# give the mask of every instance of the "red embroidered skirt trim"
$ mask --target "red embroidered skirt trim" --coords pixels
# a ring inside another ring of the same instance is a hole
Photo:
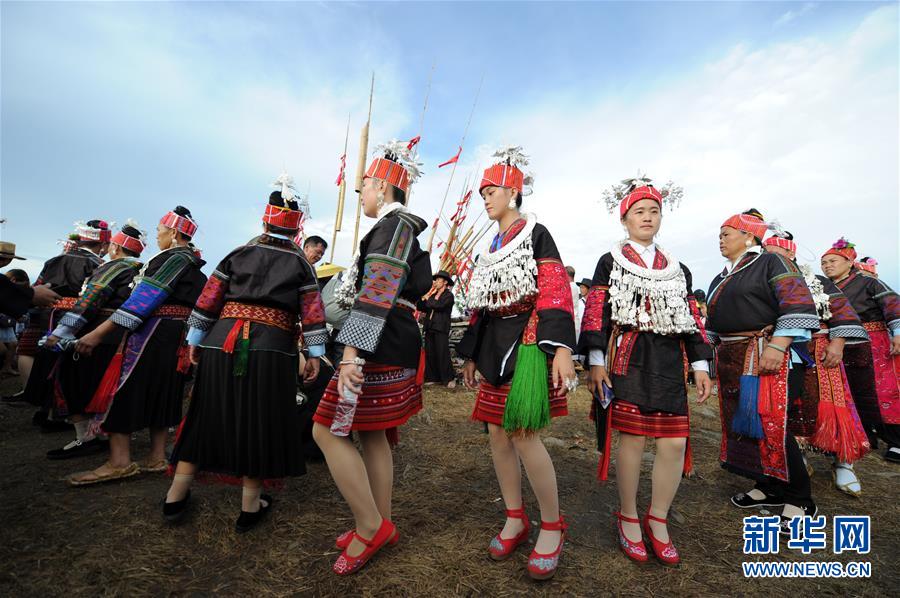
[[[506,400],[512,384],[496,386],[481,379],[471,419],[502,426]],[[548,375],[548,381],[550,408],[550,414],[551,418],[568,415],[567,402],[567,391],[564,385],[557,389],[553,388],[552,381]]]
[[[416,370],[412,369],[373,363],[367,363],[363,368],[364,381],[351,429],[365,431],[384,430],[399,427],[422,408],[422,386],[415,383]],[[339,397],[337,389],[338,370],[329,383],[313,417],[314,422],[330,427],[336,412]]]
[[[886,325],[883,321],[863,322],[864,329],[869,333],[879,410],[883,423],[894,425],[900,424],[900,355],[890,355],[891,337]]]
[[[611,404],[612,412],[611,427],[620,432],[636,435],[660,438],[688,438],[690,434],[689,416],[669,413],[661,411],[647,412],[641,412],[638,406],[627,401],[617,399]]]
[[[256,305],[236,302],[226,302],[220,315],[220,319],[234,319],[247,320],[279,328],[288,332],[296,332],[297,315],[284,310]]]

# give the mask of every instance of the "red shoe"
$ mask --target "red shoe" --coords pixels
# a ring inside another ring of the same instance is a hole
[[[658,518],[650,514],[649,509],[643,521],[645,533],[650,537],[652,549],[658,559],[667,565],[676,565],[681,561],[678,553],[670,539],[668,543],[663,543],[656,539],[649,524],[651,519],[660,523],[667,524],[667,519]]]
[[[524,528],[519,534],[510,539],[505,539],[499,534],[493,538],[489,546],[489,551],[490,557],[494,560],[501,561],[509,558],[516,548],[527,540],[530,532],[530,524],[523,507],[516,509],[506,509],[505,511],[507,518],[516,518],[522,520]]]
[[[363,552],[356,557],[348,556],[346,547],[334,564],[333,571],[339,575],[345,575],[352,574],[358,571],[383,547],[387,544],[396,532],[396,527],[388,519],[383,519],[382,523],[378,530],[371,540],[365,539],[354,530],[353,535],[366,546]]]
[[[561,531],[561,535],[559,543],[555,551],[549,554],[541,554],[533,550],[529,558],[528,565],[528,572],[531,578],[537,580],[545,580],[553,577],[557,569],[562,549],[565,541],[567,525],[561,515],[559,520],[554,522],[549,522],[541,521],[540,529],[551,531]]]
[[[643,539],[637,542],[633,542],[626,537],[622,528],[621,521],[638,524],[642,523],[639,519],[627,517],[617,510],[614,514],[617,518],[616,524],[618,532],[620,548],[632,560],[639,563],[643,563],[648,561],[648,554]]]
[[[336,548],[340,550],[346,549],[352,541],[355,530],[349,530],[343,533],[336,538],[335,543]],[[388,542],[389,547],[390,546],[396,545],[399,541],[400,536],[399,531],[395,529],[394,535],[390,539]]]

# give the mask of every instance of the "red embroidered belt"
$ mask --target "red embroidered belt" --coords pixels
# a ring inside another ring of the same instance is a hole
[[[167,304],[159,307],[153,312],[152,316],[173,319],[182,319],[186,320],[190,315],[192,309],[182,305]]]
[[[525,301],[520,301],[516,303],[493,310],[489,310],[490,315],[500,317],[516,315],[533,311],[536,305],[534,301],[527,300]]]
[[[230,318],[256,322],[276,327],[289,332],[295,332],[297,319],[297,315],[284,310],[256,305],[236,302],[226,302],[220,315],[220,319]]]
[[[50,309],[57,310],[71,310],[75,305],[77,301],[77,297],[63,297],[55,302]]]
[[[883,321],[872,321],[870,322],[864,322],[862,323],[865,330],[868,332],[886,331],[887,329],[886,323]]]

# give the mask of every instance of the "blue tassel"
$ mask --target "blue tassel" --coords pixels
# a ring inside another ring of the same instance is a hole
[[[750,375],[741,375],[740,381],[739,407],[732,421],[732,432],[751,438],[760,439],[764,437],[761,419],[758,412],[759,377]]]

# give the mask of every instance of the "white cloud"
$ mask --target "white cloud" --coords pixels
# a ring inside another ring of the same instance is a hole
[[[817,4],[813,2],[807,2],[797,9],[791,9],[784,13],[774,22],[773,26],[776,28],[786,25],[816,8]]]
[[[591,275],[597,259],[622,232],[616,216],[608,215],[598,201],[602,188],[641,169],[661,182],[671,178],[686,189],[681,210],[665,216],[659,241],[692,269],[696,287],[705,287],[722,264],[715,239],[725,217],[753,206],[770,218],[776,218],[799,239],[802,260],[817,262],[820,253],[842,234],[855,241],[864,255],[878,256],[883,277],[896,287],[898,266],[898,133],[897,7],[874,10],[850,35],[835,41],[805,39],[754,50],[740,46],[696,74],[666,88],[653,89],[632,104],[601,98],[576,107],[550,96],[515,108],[492,121],[496,139],[514,139],[531,153],[536,174],[535,195],[528,203],[553,233],[565,261],[576,267],[578,277]]]

